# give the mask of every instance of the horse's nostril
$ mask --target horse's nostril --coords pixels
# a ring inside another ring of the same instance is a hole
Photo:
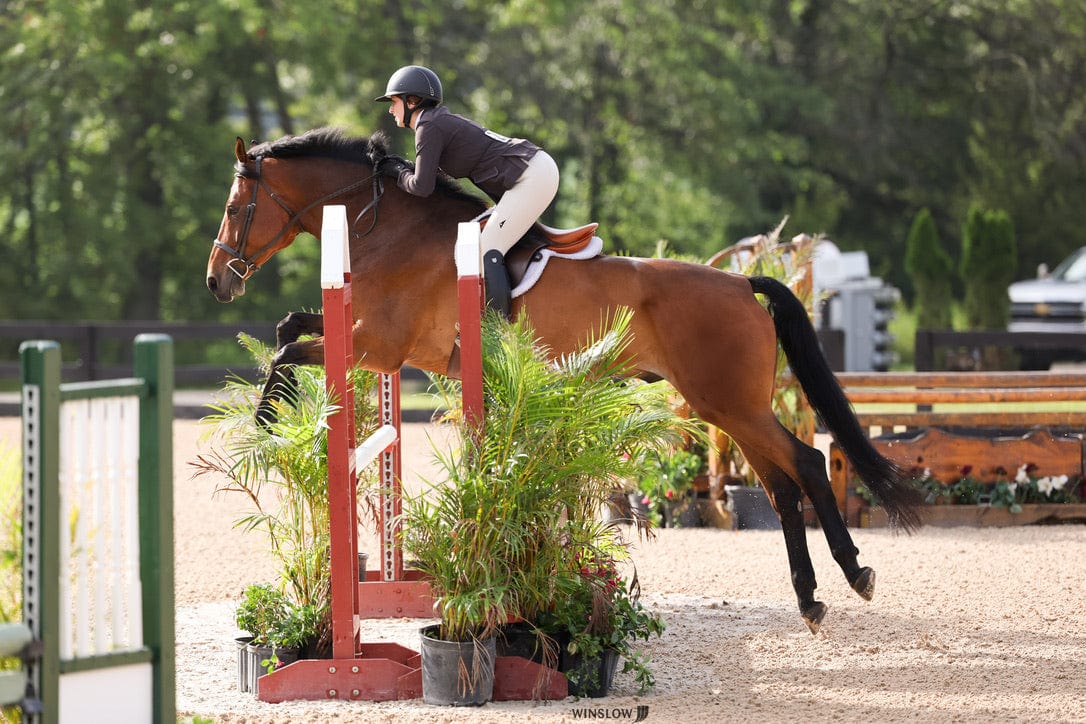
[[[217,288],[217,282],[215,277],[209,276],[207,279],[207,286],[211,292],[215,292]]]

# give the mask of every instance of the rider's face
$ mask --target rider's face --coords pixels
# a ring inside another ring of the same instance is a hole
[[[397,126],[401,127],[405,127],[404,121],[405,111],[405,98],[402,96],[391,96],[391,102],[389,112],[396,120]]]

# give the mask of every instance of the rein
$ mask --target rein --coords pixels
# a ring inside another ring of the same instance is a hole
[[[362,236],[368,235],[375,228],[377,221],[377,205],[384,193],[383,181],[375,168],[371,176],[334,191],[315,200],[297,212],[293,212],[281,198],[273,192],[264,180],[261,171],[263,156],[257,156],[255,160],[255,181],[250,201],[246,207],[246,218],[240,234],[237,249],[215,238],[213,245],[233,257],[227,264],[227,268],[244,281],[261,267],[254,260],[265,250],[271,248],[306,213],[317,206],[372,182],[373,198],[357,216],[351,228],[369,211],[373,210],[373,220],[369,228]],[[287,213],[290,218],[268,244],[255,254],[246,258],[245,253],[251,227],[255,214],[258,193],[261,188]],[[243,178],[245,174],[237,173],[235,178]]]

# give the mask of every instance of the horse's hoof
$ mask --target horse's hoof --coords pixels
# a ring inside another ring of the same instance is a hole
[[[869,567],[863,567],[860,571],[856,578],[851,582],[851,586],[855,592],[859,594],[864,600],[869,601],[873,599],[875,584],[875,571]]]
[[[802,616],[805,623],[813,635],[817,635],[820,629],[821,623],[828,609],[824,603],[820,602],[816,602],[802,610]]]

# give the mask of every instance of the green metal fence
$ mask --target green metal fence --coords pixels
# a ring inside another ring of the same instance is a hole
[[[24,622],[40,645],[41,657],[26,670],[43,712],[31,720],[51,723],[93,720],[175,722],[175,689],[172,460],[173,349],[170,336],[146,333],[135,338],[133,378],[62,384],[60,345],[51,341],[27,341],[20,346],[22,397],[24,495]]]

